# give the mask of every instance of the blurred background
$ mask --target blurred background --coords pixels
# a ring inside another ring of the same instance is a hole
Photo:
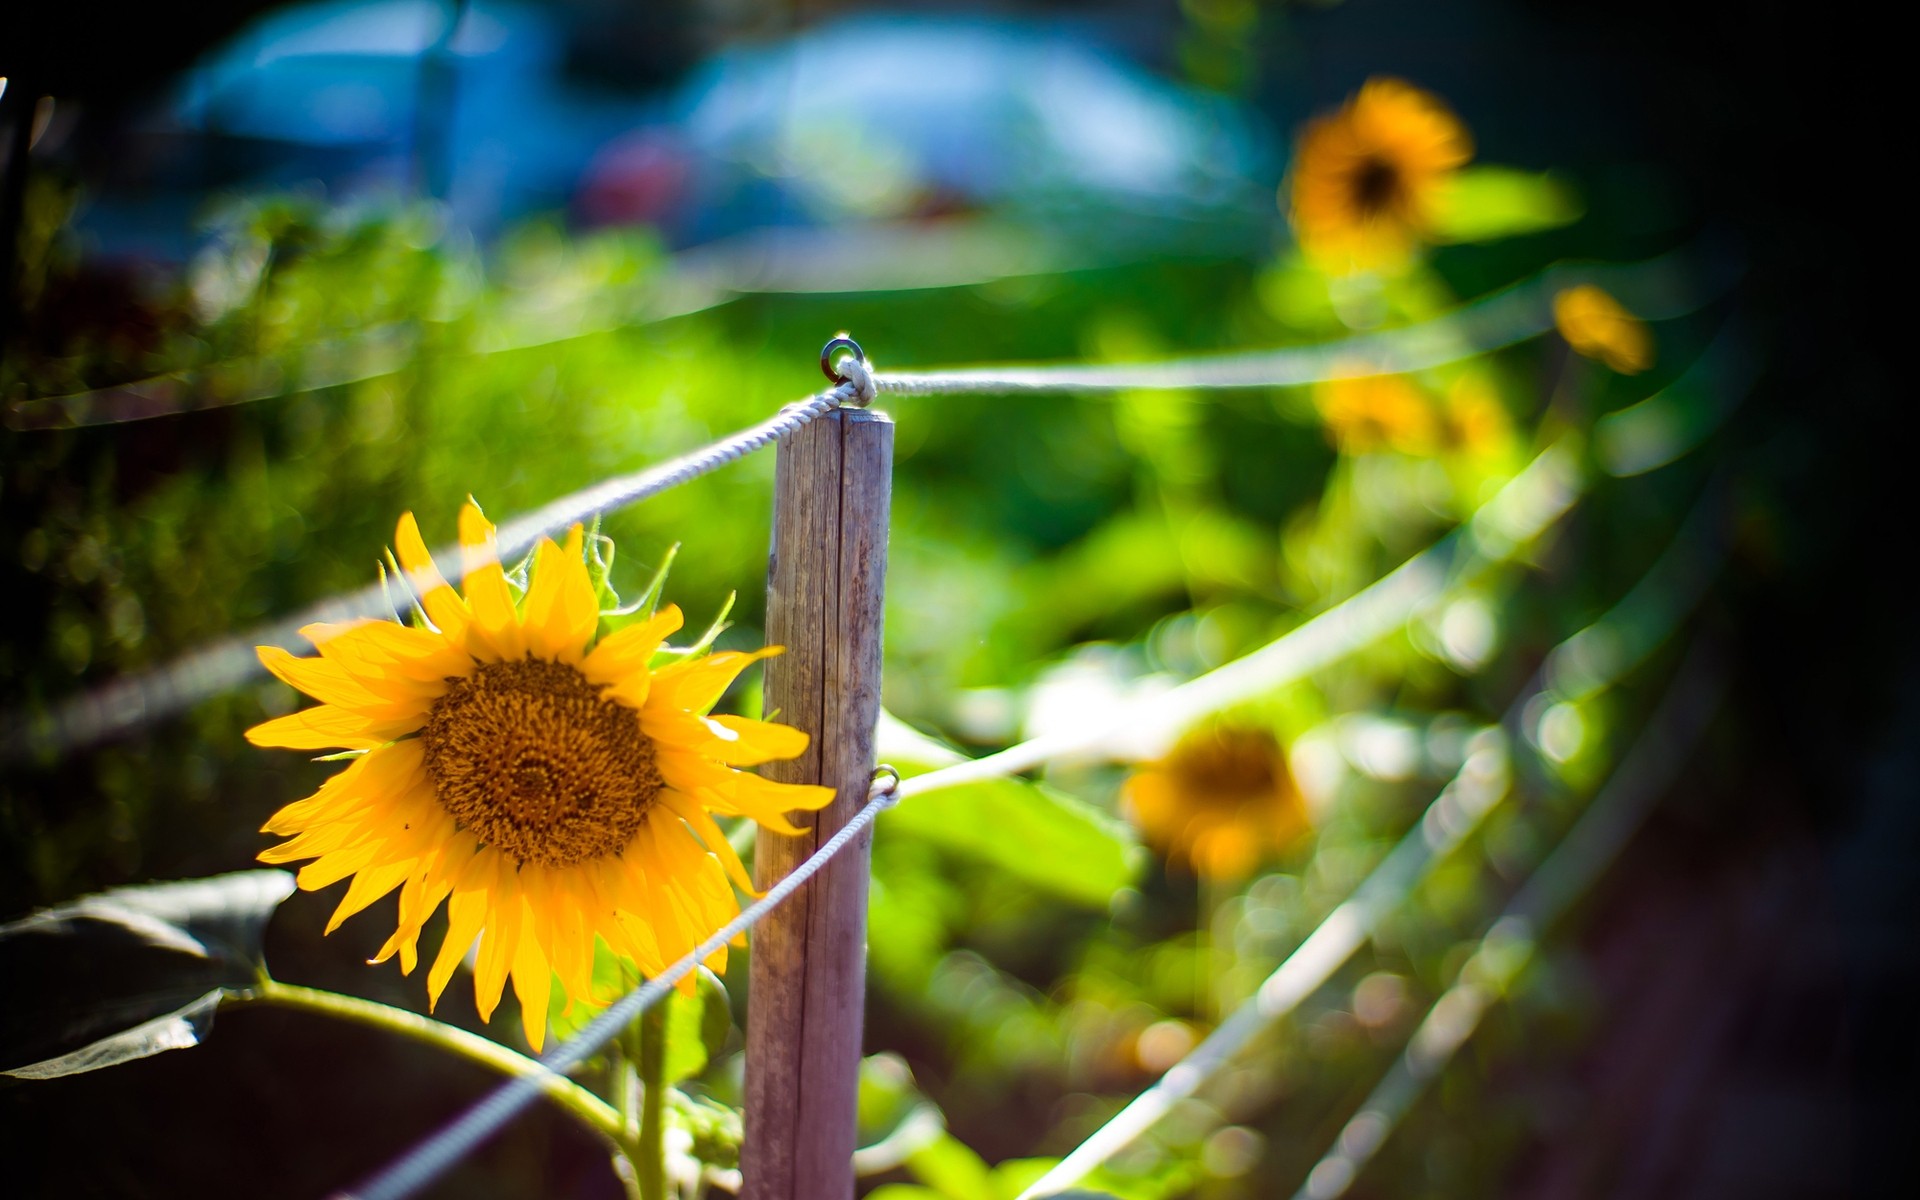
[[[1909,598],[1889,573],[1906,463],[1881,283],[1906,233],[1876,43],[1799,6],[1443,0],[1144,0],[973,5],[580,0],[213,0],[194,6],[27,5],[0,40],[0,500],[1,920],[112,887],[246,869],[265,843],[260,823],[332,770],[246,745],[242,730],[297,703],[228,639],[370,580],[401,510],[442,544],[469,492],[497,519],[702,444],[817,389],[820,344],[846,328],[886,370],[1012,361],[1118,362],[1307,344],[1425,322],[1562,264],[1621,264],[1613,291],[1649,331],[1648,362],[1604,365],[1550,333],[1381,391],[1333,388],[884,400],[898,424],[882,744],[902,764],[986,751],[1219,666],[1339,601],[1445,532],[1562,433],[1587,436],[1595,483],[1552,535],[1392,639],[1232,715],[1217,736],[1263,738],[1288,813],[1211,859],[1153,818],[1152,783],[1208,749],[1142,735],[1009,788],[956,796],[946,820],[890,813],[877,835],[863,1122],[868,1191],[957,1200],[1012,1194],[990,1168],[1065,1154],[1232,1011],[1404,831],[1557,644],[1627,596],[1699,510],[1715,532],[1678,550],[1705,582],[1656,632],[1644,667],[1568,712],[1520,791],[1337,978],[1095,1183],[1127,1198],[1291,1196],[1520,884],[1633,744],[1691,641],[1712,639],[1727,700],[1648,822],[1354,1183],[1355,1196],[1870,1196],[1897,1189],[1914,1107],[1916,673]],[[0,1146],[20,1196],[321,1195],[365,1173],[480,1093],[484,1072],[375,1032],[296,1012],[240,1009],[200,1047],[59,1081],[0,1081]],[[1471,131],[1477,182],[1410,261],[1388,272],[1333,272],[1299,248],[1288,212],[1302,130],[1383,76],[1428,89]],[[723,645],[759,645],[773,456],[761,455],[608,518],[619,586],[637,590],[677,543],[668,594],[697,622],[739,592]],[[275,977],[423,1009],[421,981],[363,964],[385,938],[392,898],[321,939],[338,888],[281,905],[264,950]],[[544,1109],[519,1122],[431,1194],[621,1196],[598,1142]],[[739,1099],[739,1030],[687,1089],[722,1106]],[[0,998],[111,986],[112,962],[60,979],[4,978]],[[438,1015],[517,1046],[517,1020],[483,1025],[458,987]],[[1043,806],[1047,819],[1002,841],[959,827]],[[736,1020],[746,1006],[744,954],[727,976]]]

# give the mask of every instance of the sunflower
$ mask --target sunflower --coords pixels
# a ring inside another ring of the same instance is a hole
[[[395,538],[399,564],[421,593],[416,625],[385,621],[309,625],[301,631],[319,651],[313,659],[262,646],[259,659],[279,678],[323,703],[251,728],[247,738],[262,747],[347,750],[352,762],[311,797],[281,808],[263,831],[292,838],[258,856],[270,864],[312,859],[296,877],[308,891],[353,878],[326,931],[398,887],[399,924],[373,961],[399,956],[403,973],[415,969],[422,926],[445,901],[449,927],[427,976],[431,1006],[476,938],[475,990],[479,1013],[489,1020],[510,977],[531,1046],[542,1046],[551,982],[556,974],[569,999],[589,998],[596,938],[653,976],[739,912],[727,879],[751,893],[751,882],[713,815],[746,816],[775,831],[795,833],[784,812],[825,806],[833,789],[775,783],[735,769],[801,754],[808,735],[784,725],[706,713],[743,668],[780,648],[694,656],[663,649],[683,620],[674,606],[601,638],[599,597],[585,565],[579,525],[561,546],[542,538],[519,603],[499,562],[493,527],[470,500],[460,514],[465,599],[438,574],[411,513],[401,516]],[[707,965],[723,970],[724,948]]]
[[[1149,841],[1169,859],[1187,862],[1198,875],[1215,880],[1245,879],[1261,861],[1291,845],[1309,827],[1304,802],[1289,769],[1284,749],[1268,729],[1232,724],[1212,724],[1184,736],[1163,759],[1138,769],[1122,787],[1122,804]]]
[[[1394,78],[1371,79],[1338,112],[1312,122],[1298,140],[1291,180],[1293,224],[1300,243],[1309,254],[1325,262],[1356,267],[1386,266],[1404,260],[1433,230],[1441,194],[1456,170],[1473,157],[1472,139],[1463,125],[1438,97]]]
[[[1325,381],[1316,387],[1313,398],[1331,440],[1340,450],[1357,454],[1389,449],[1412,455],[1432,453],[1440,441],[1440,429],[1431,405],[1414,384],[1401,376],[1368,376]]]
[[[1603,289],[1592,284],[1583,284],[1557,292],[1553,302],[1556,327],[1571,348],[1582,355],[1600,361],[1618,374],[1636,374],[1651,366],[1654,356],[1652,339],[1646,325]]]

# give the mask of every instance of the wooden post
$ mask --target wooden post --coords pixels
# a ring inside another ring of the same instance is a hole
[[[760,832],[755,854],[755,884],[766,889],[833,835],[866,801],[874,760],[873,737],[880,704],[882,610],[889,516],[893,425],[883,414],[845,408],[821,416],[779,446],[767,606],[767,641],[787,648],[766,667],[766,709],[813,736],[805,756],[761,768],[770,779],[835,786],[839,795],[800,838]],[[753,932],[748,1004],[743,1200],[845,1200],[852,1195],[858,1073],[862,1047],[870,828]]]

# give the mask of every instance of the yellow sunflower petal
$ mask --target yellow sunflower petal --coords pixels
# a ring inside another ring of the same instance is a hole
[[[656,746],[656,763],[667,785],[695,798],[711,811],[732,816],[748,816],[769,829],[791,835],[803,832],[781,815],[793,807],[818,808],[830,801],[834,790],[810,785],[777,784],[730,768],[691,751],[662,744]],[[801,802],[789,803],[789,795],[779,789],[801,789],[793,798]]]
[[[476,503],[470,499],[460,512],[459,527],[463,553],[463,585],[473,620],[468,630],[468,650],[477,657],[489,660],[515,660],[526,655],[525,638],[498,555],[494,526],[487,521]]]
[[[769,646],[753,652],[726,651],[670,664],[654,672],[653,685],[646,703],[649,708],[660,706],[684,712],[704,712],[715,703],[739,674],[752,663],[782,653],[785,647]]]
[[[592,969],[595,929],[588,924],[588,915],[598,910],[589,875],[579,871],[550,872],[545,882],[544,914],[529,892],[530,905],[542,917],[543,943],[555,973],[560,979],[570,1001],[574,998],[587,999],[592,995]]]
[[[682,611],[675,605],[668,605],[643,622],[624,628],[601,639],[579,665],[582,672],[595,686],[622,685],[637,677],[642,683],[636,700],[622,700],[636,707],[645,702],[649,663],[666,638],[681,628],[683,623]]]
[[[376,841],[382,822],[380,813],[363,810],[349,818],[330,821],[307,830],[285,843],[262,850],[257,856],[260,861],[270,864],[280,864],[315,858]]]
[[[433,1010],[457,966],[479,935],[487,917],[498,852],[489,848],[480,850],[466,864],[456,879],[448,904],[448,929],[428,976],[429,1008]]]
[[[457,645],[464,639],[470,618],[467,606],[443,577],[429,554],[412,512],[401,515],[396,529],[395,548],[398,560],[408,576],[409,585],[419,594],[428,618],[441,633]]]
[[[416,861],[400,888],[399,913],[395,929],[368,963],[376,965],[386,961],[398,951],[403,975],[410,975],[417,962],[417,942],[425,921],[444,898],[451,885],[443,879],[437,881],[429,865],[439,855],[437,851]],[[438,890],[439,885],[445,885],[445,890]]]
[[[329,886],[367,867],[378,854],[381,846],[376,842],[366,842],[323,854],[296,874],[296,884],[302,890],[313,891]]]
[[[410,859],[367,867],[357,873],[343,898],[325,927],[324,933],[331,934],[348,918],[399,887],[413,870],[416,861]]]
[[[282,748],[300,750],[331,749],[370,750],[384,745],[419,728],[420,720],[402,721],[376,720],[330,705],[323,704],[262,723],[248,730],[245,737],[253,744],[265,748]]]
[[[653,921],[661,936],[661,947],[670,962],[678,960],[692,951],[718,924],[709,925],[704,920],[696,887],[697,872],[683,861],[676,863],[678,847],[665,836],[669,822],[649,820],[635,836],[639,860],[647,875]],[[681,991],[690,993],[691,974],[679,986]],[[684,827],[676,821],[670,824],[685,837]],[[718,957],[724,970],[724,951]]]
[[[806,732],[787,725],[728,715],[718,715],[708,719],[733,735],[731,741],[709,748],[708,752],[734,766],[752,766],[771,761],[793,759],[804,753],[810,743],[810,737]]]
[[[351,674],[339,663],[320,658],[299,658],[278,647],[260,646],[255,648],[259,661],[276,677],[312,697],[370,719],[384,721],[423,721],[432,698],[411,687],[393,688],[389,695],[375,691]]]
[[[662,859],[679,882],[677,895],[685,906],[691,939],[689,950],[713,934],[739,913],[738,904],[727,884],[723,869],[715,856],[703,850],[687,828],[677,822],[653,822],[656,841]],[[702,961],[718,973],[725,969],[726,953],[724,945]],[[691,994],[692,987],[683,988]]]
[[[498,861],[487,924],[482,933],[475,975],[476,1004],[483,1022],[489,1020],[501,997],[512,964],[518,951],[524,905],[515,867],[502,856]]]
[[[336,663],[357,678],[409,687],[436,696],[444,691],[446,677],[470,675],[475,663],[462,647],[465,640],[451,641],[443,635],[382,620],[368,620],[347,624],[309,624],[300,630],[316,647],[323,658]]]
[[[320,788],[310,796],[284,806],[275,812],[261,828],[261,832],[279,835],[298,834],[313,824],[348,818],[370,801],[367,793],[359,787],[368,767],[388,747],[353,758],[346,769],[324,781]]]
[[[398,950],[403,975],[410,975],[417,965],[418,941],[426,922],[447,898],[465,865],[474,855],[477,845],[471,834],[457,832],[443,839],[423,860],[419,869],[403,888],[398,923],[394,934],[371,962],[381,962]]]
[[[816,811],[832,803],[836,795],[836,789],[821,785],[784,783],[745,773],[735,773],[733,784],[736,803],[750,803],[762,806],[775,806],[781,811]]]
[[[549,539],[543,539],[538,547],[530,588],[526,599],[524,627],[528,649],[534,656],[576,664],[580,662],[599,624],[599,604],[583,559],[581,527],[575,524],[569,533],[567,547],[563,550]]]
[[[600,931],[615,952],[633,961],[644,975],[656,975],[664,969],[666,960],[653,926],[644,916],[646,902],[629,875],[629,865],[625,857],[603,860],[595,874],[594,885],[596,892],[611,904],[614,923],[600,926]]]
[[[740,889],[756,897],[762,894],[754,888],[751,878],[728,839],[708,811],[695,800],[669,788],[661,793],[660,802],[688,823],[710,852],[717,857],[729,876]]]
[[[313,825],[348,818],[367,805],[392,800],[422,783],[423,748],[416,738],[373,749],[352,761],[346,769],[326,781],[314,795],[283,807],[263,826],[262,832],[284,835],[298,833]]]
[[[532,1050],[537,1054],[543,1047],[546,1028],[552,973],[535,937],[529,936],[524,927],[528,914],[522,913],[523,930],[515,948],[511,969],[512,985],[520,1006],[523,1029]]]

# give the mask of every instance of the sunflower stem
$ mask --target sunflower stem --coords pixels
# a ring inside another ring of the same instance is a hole
[[[222,1007],[262,1004],[305,1010],[378,1028],[449,1052],[511,1076],[536,1078],[544,1094],[563,1110],[599,1134],[620,1144],[621,1122],[619,1114],[596,1094],[537,1061],[486,1038],[413,1012],[346,995],[264,979],[248,992],[229,992]]]
[[[638,1024],[638,1055],[642,1087],[640,1127],[635,1166],[639,1176],[642,1200],[667,1200],[667,1184],[664,1138],[664,1113],[666,1057],[665,1005],[657,1005],[643,1013]]]
[[[620,1123],[619,1149],[616,1155],[616,1170],[628,1200],[643,1200],[638,1177],[638,1130],[639,1122],[638,1079],[633,1058],[628,1052],[628,1038],[617,1038],[608,1047],[609,1073],[609,1088]]]
[[[1215,1022],[1220,1020],[1229,1006],[1229,999],[1224,995],[1226,970],[1230,963],[1229,956],[1223,954],[1219,943],[1218,930],[1221,909],[1227,894],[1227,887],[1209,872],[1201,872],[1199,885],[1200,907],[1198,931],[1202,952],[1203,969],[1199,972],[1196,1006],[1197,1015],[1204,1021]]]

